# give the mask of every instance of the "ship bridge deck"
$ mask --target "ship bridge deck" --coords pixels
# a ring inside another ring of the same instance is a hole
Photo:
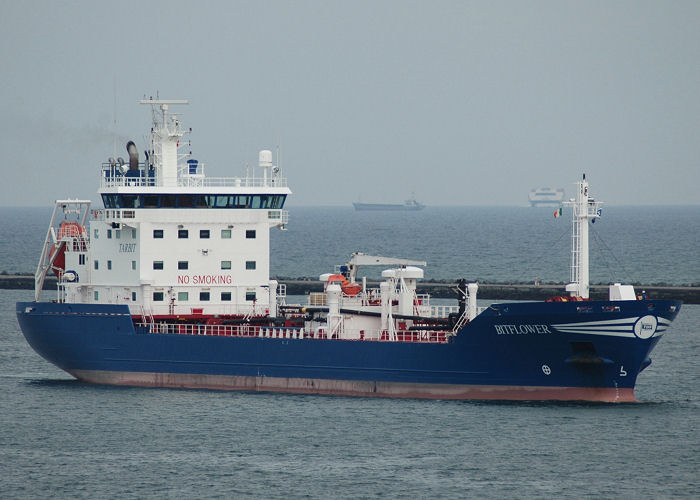
[[[123,170],[120,166],[110,163],[102,163],[101,171],[100,189],[121,188],[157,188],[162,189],[166,187],[187,188],[254,188],[258,190],[262,188],[288,188],[287,179],[279,176],[261,177],[209,177],[204,175],[204,165],[200,163],[193,170],[187,165],[178,168],[177,183],[173,186],[164,186],[156,174],[155,170],[149,169],[146,164],[140,163],[137,170]]]

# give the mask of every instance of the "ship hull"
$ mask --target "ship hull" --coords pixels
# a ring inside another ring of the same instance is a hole
[[[524,401],[543,400],[619,402],[635,402],[634,390],[630,388],[569,387],[485,385],[411,383],[395,382],[372,382],[352,380],[338,380],[311,378],[288,378],[147,372],[125,372],[74,370],[69,373],[79,380],[96,384],[149,387],[225,390],[240,390],[254,392],[278,392],[285,393],[422,399],[489,400],[517,400]]]
[[[461,329],[448,343],[230,337],[149,333],[134,326],[127,306],[23,302],[17,304],[17,317],[27,341],[40,355],[77,378],[92,383],[136,386],[197,388],[363,396],[454,399],[633,401],[637,374],[649,364],[649,354],[681,307],[678,301],[569,302],[495,304]]]

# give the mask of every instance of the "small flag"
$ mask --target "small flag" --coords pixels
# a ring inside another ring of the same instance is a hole
[[[554,211],[554,218],[557,218],[561,216],[562,214],[562,208],[560,207]]]

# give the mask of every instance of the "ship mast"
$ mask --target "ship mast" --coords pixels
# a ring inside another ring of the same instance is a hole
[[[592,221],[601,216],[601,208],[602,202],[598,202],[589,196],[589,186],[584,172],[582,181],[577,182],[577,188],[576,197],[562,204],[572,207],[572,236],[571,269],[570,283],[566,287],[566,291],[573,297],[589,298],[589,253],[588,220]]]
[[[138,101],[142,104],[148,104],[152,105],[153,125],[151,129],[150,149],[153,156],[157,179],[157,185],[167,187],[173,187],[177,185],[178,167],[178,155],[177,150],[183,135],[177,115],[169,112],[169,105],[181,105],[188,104],[188,100],[163,100],[150,98]]]

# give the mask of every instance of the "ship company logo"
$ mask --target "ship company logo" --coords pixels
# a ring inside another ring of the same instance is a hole
[[[552,327],[557,331],[563,333],[569,333],[610,336],[647,339],[653,336],[659,336],[663,334],[666,329],[670,324],[669,320],[651,315],[647,315],[642,317],[632,317],[601,321],[593,321],[559,324],[553,324]]]
[[[652,315],[648,315],[638,319],[634,326],[634,334],[638,337],[644,339],[650,338],[656,332],[658,323],[656,317]]]

